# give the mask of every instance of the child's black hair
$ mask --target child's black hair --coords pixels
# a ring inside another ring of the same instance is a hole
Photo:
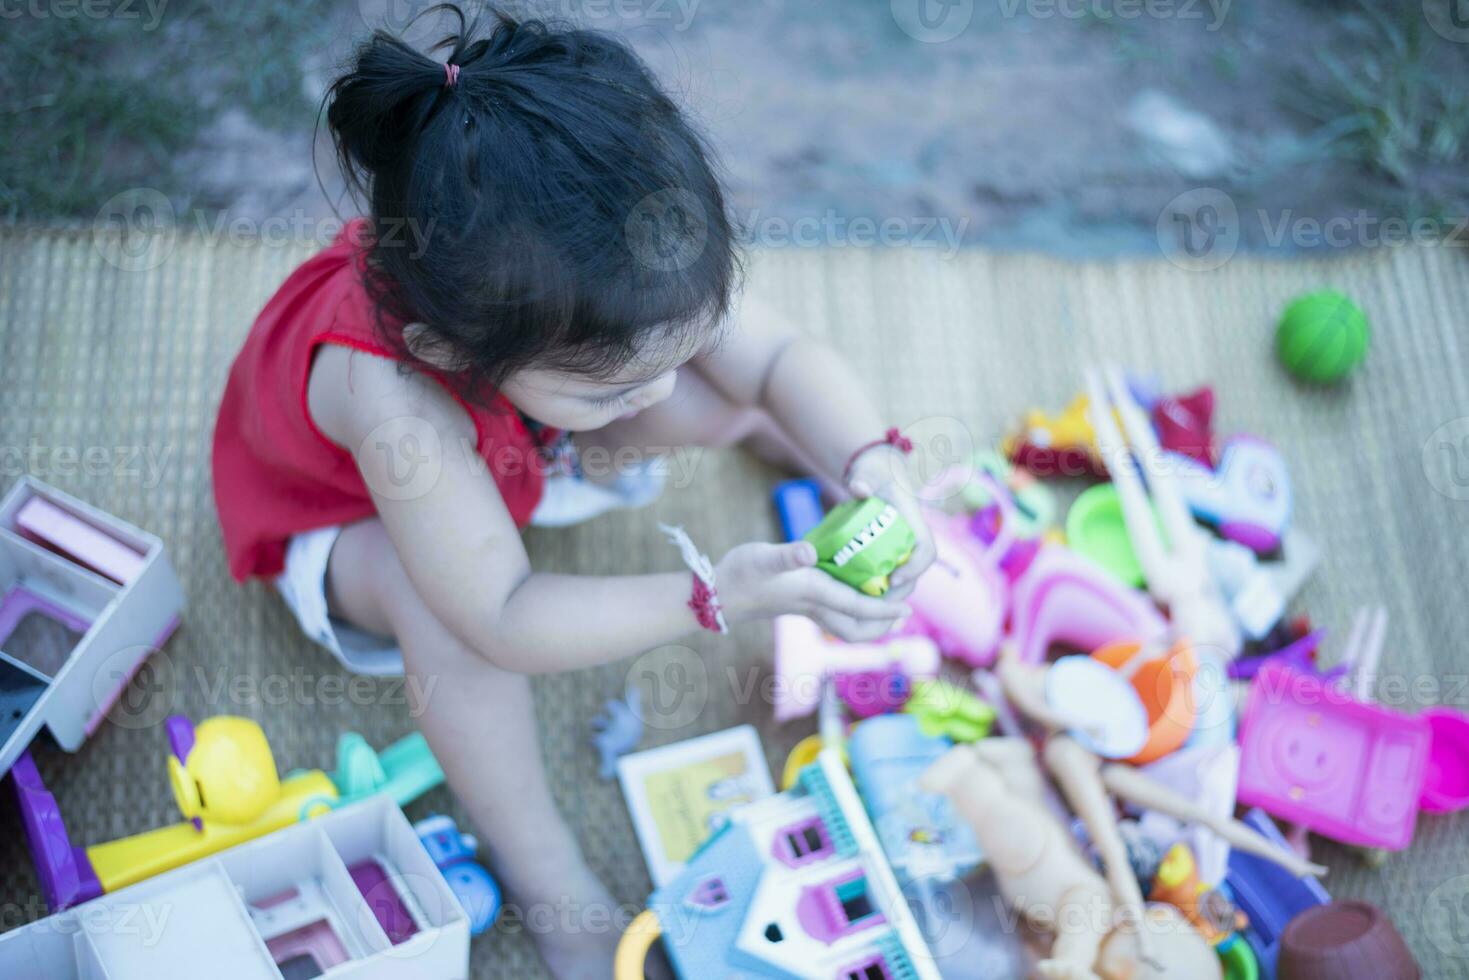
[[[455,5],[440,6],[458,21],[458,31],[433,49],[447,49],[450,68],[379,30],[356,50],[353,67],[329,89],[327,117],[346,179],[369,203],[374,232],[368,244],[368,286],[385,322],[422,322],[437,357],[452,363],[463,394],[473,397],[526,366],[557,367],[605,377],[623,366],[650,340],[683,341],[717,323],[728,309],[739,268],[733,233],[709,149],[630,48],[610,35],[513,19],[495,10],[487,32]],[[412,359],[400,329],[385,329],[387,341]]]

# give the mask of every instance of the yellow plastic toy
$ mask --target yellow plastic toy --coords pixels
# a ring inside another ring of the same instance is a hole
[[[1041,477],[1093,475],[1104,476],[1105,471],[1089,414],[1089,399],[1085,394],[1076,396],[1060,413],[1053,415],[1034,409],[1027,411],[1018,432],[1006,437],[1002,444],[1002,451],[1010,461]]]
[[[168,760],[170,782],[184,822],[82,849],[72,847],[53,796],[45,788],[27,757],[16,780],[22,815],[49,904],[55,911],[128,886],[327,811],[340,795],[336,786],[323,770],[298,771],[281,780],[262,728],[250,719],[220,715],[195,726],[180,715],[165,722],[172,753]]]

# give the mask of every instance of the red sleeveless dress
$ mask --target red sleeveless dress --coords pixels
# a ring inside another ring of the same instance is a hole
[[[231,574],[238,580],[280,575],[289,538],[302,532],[372,517],[376,508],[351,454],[330,441],[311,421],[307,406],[307,384],[315,350],[323,344],[336,344],[386,358],[398,357],[379,337],[377,314],[362,278],[367,223],[360,219],[349,223],[334,242],[293,272],[258,316],[231,370],[214,430],[212,464],[215,498]],[[554,430],[533,431],[506,398],[497,394],[488,405],[471,404],[456,396],[476,426],[478,453],[489,463],[493,457],[526,460],[526,466],[488,465],[516,525],[525,526],[541,497],[546,468],[533,464],[541,447],[556,436]]]

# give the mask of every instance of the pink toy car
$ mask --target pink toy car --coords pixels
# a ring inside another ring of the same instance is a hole
[[[1433,736],[1428,721],[1358,701],[1341,688],[1280,663],[1268,663],[1256,676],[1240,726],[1241,758],[1238,795],[1240,804],[1257,807],[1329,838],[1353,845],[1401,850],[1412,841]]]

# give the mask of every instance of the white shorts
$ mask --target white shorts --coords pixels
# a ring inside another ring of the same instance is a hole
[[[337,658],[351,672],[372,675],[401,675],[404,669],[401,650],[394,638],[363,631],[330,614],[326,594],[326,575],[331,552],[342,526],[332,526],[296,534],[288,543],[284,570],[274,583],[305,634]],[[619,477],[615,483],[605,486],[592,484],[570,474],[547,477],[541,500],[531,518],[532,525],[556,527],[580,523],[611,510],[645,506],[660,496],[666,477],[666,462],[656,459]]]

